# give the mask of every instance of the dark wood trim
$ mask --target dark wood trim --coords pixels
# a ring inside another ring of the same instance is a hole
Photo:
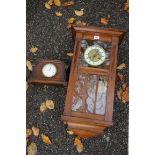
[[[76,112],[72,111],[71,116],[85,118],[93,119],[97,120],[95,119],[100,120],[102,120],[103,122],[104,118],[104,115],[100,115],[92,113]]]
[[[106,126],[107,127],[112,125],[112,122],[104,121],[96,120],[85,118],[74,117],[65,115],[63,115],[62,118],[64,122],[66,122],[71,121],[69,122],[83,123],[95,125],[104,126],[102,127]]]
[[[109,70],[105,69],[93,68],[92,66],[90,70],[90,67],[79,67],[79,69],[78,69],[80,73],[92,74],[104,76],[108,76],[109,72]]]
[[[84,26],[76,26],[74,24],[72,28],[76,31],[78,32],[79,31],[88,32],[86,31],[90,32],[101,33],[106,34],[110,34],[108,35],[112,36],[116,35],[118,37],[124,34],[124,32],[128,32],[126,30],[118,29],[105,28],[103,29],[104,28],[89,26],[90,27]]]

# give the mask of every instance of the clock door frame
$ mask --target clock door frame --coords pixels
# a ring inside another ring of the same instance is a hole
[[[73,37],[75,41],[74,50],[71,67],[70,76],[68,85],[67,94],[65,102],[64,113],[62,117],[62,119],[66,122],[77,122],[81,123],[81,122],[103,126],[108,126],[112,125],[113,104],[114,99],[115,83],[116,73],[117,57],[118,45],[122,39],[123,35],[125,31],[120,30],[116,29],[104,29],[93,27],[80,27],[74,26],[73,29]],[[76,112],[72,111],[72,102],[73,96],[74,84],[77,78],[79,72],[82,73],[94,74],[104,76],[106,76],[108,80],[107,98],[106,103],[105,114],[103,115],[93,114],[80,112]],[[111,42],[110,60],[110,64],[109,69],[104,69],[85,67],[80,67],[80,70],[78,65],[80,53],[80,41],[84,39],[89,40],[97,40]]]

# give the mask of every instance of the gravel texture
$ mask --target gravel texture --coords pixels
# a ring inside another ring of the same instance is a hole
[[[73,50],[73,44],[71,30],[66,29],[66,23],[67,19],[74,16],[74,9],[84,9],[85,15],[77,18],[87,23],[92,26],[98,26],[104,28],[116,28],[125,29],[128,31],[128,13],[122,11],[124,0],[110,0],[106,1],[102,0],[76,0],[76,5],[69,7],[61,7],[59,8],[54,6],[51,10],[47,10],[44,6],[45,1],[41,0],[27,0],[27,41],[26,56],[32,63],[34,66],[36,61],[44,59],[59,59],[69,63],[70,59],[65,53]],[[41,133],[48,135],[53,140],[51,145],[44,144],[40,138],[31,136],[28,144],[34,141],[37,145],[37,155],[74,155],[79,154],[73,145],[73,143],[75,136],[66,134],[66,127],[61,120],[61,115],[63,112],[65,96],[66,96],[66,88],[46,85],[29,85],[27,92],[27,122],[26,127],[29,128],[35,126],[39,128]],[[117,98],[115,90],[115,98],[113,118],[114,125],[111,127],[105,130],[104,134],[92,139],[82,139],[84,150],[81,154],[88,155],[128,155],[128,119],[129,105],[121,103]],[[129,57],[128,48],[128,32],[127,32],[119,48],[118,55],[118,64],[125,63],[127,67],[123,72],[125,75],[126,82],[128,83],[128,55]],[[47,99],[52,99],[55,103],[55,110],[48,110],[42,114],[39,111],[40,104]],[[104,26],[100,23],[100,17],[107,17],[109,14],[111,18],[108,25]],[[33,46],[38,47],[39,51],[35,54],[29,52],[29,49]],[[62,17],[55,17],[55,11],[60,11],[63,13]],[[121,84],[119,80],[116,80],[116,90],[118,90]],[[27,69],[27,79],[32,75]],[[61,1],[65,3],[65,0]]]

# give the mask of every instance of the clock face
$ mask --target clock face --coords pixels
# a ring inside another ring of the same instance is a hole
[[[85,50],[84,55],[84,59],[89,65],[94,66],[98,66],[102,64],[105,60],[106,56],[105,51],[101,46],[97,45],[94,45],[90,46]]]
[[[57,71],[57,69],[55,65],[50,63],[45,65],[44,65],[42,69],[42,74],[46,77],[52,77],[56,75]]]

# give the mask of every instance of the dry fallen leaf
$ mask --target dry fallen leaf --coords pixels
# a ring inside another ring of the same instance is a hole
[[[67,27],[68,29],[71,28],[71,27],[73,23],[76,19],[77,18],[72,17],[68,19],[67,23]]]
[[[39,130],[40,132],[39,128],[33,126],[32,129],[34,136],[38,136],[39,134]]]
[[[59,0],[54,0],[54,4],[57,6],[61,6],[61,1]]]
[[[103,25],[107,25],[109,21],[110,17],[110,16],[109,14],[107,18],[101,18],[101,21],[100,21]]]
[[[32,71],[32,65],[30,61],[28,60],[26,60],[26,64],[29,71]]]
[[[49,137],[45,136],[47,135],[41,134],[42,141],[47,144],[52,144],[51,139],[50,141]]]
[[[72,57],[73,55],[73,53],[67,53],[68,56]]]
[[[32,47],[30,50],[31,53],[34,53],[38,51],[38,48],[36,47]]]
[[[67,130],[67,132],[69,135],[73,135],[75,133],[73,131],[69,130]]]
[[[81,22],[79,19],[77,22],[76,20],[76,25],[79,26],[85,26],[87,24],[85,22]]]
[[[51,6],[52,6],[53,2],[53,0],[49,0],[47,3]]]
[[[82,16],[84,13],[83,9],[79,10],[76,10],[74,11],[77,16]]]
[[[124,75],[123,74],[118,72],[117,75],[122,82],[124,79]]]
[[[125,103],[129,101],[129,89],[130,88],[126,87],[125,91],[122,92],[122,102]]]
[[[65,6],[70,6],[76,4],[72,1],[67,1],[69,2],[66,2],[62,5],[64,6],[67,7]]]
[[[117,95],[120,100],[124,103],[128,102],[129,100],[129,89],[125,83],[121,86],[121,88],[117,91]]]
[[[47,108],[50,109],[54,109],[54,102],[51,100],[46,100],[46,104],[45,102]]]
[[[121,70],[127,66],[123,63],[121,64],[116,68],[120,70]]]
[[[55,12],[56,16],[60,17],[61,15],[62,17],[62,13],[60,12]]]
[[[67,27],[68,29],[71,28],[72,24],[67,24]]]
[[[27,138],[32,135],[32,130],[30,129],[26,129],[26,138]]]
[[[123,89],[122,91],[122,88],[120,88],[117,92],[117,96],[120,101],[122,97],[121,97]]]
[[[125,91],[127,86],[126,82],[125,84],[124,82],[122,85],[122,90]]]
[[[126,0],[125,4],[124,2],[124,8],[123,9],[129,13],[129,0]]]
[[[44,101],[40,106],[40,112],[45,112],[46,108],[47,110],[46,104]]]
[[[28,146],[27,151],[28,155],[36,155],[37,151],[37,147],[35,143],[34,142],[32,143]]]
[[[51,9],[51,5],[50,4],[49,5],[47,1],[45,4],[45,8],[47,9]]]
[[[78,152],[81,153],[83,150],[83,145],[78,137],[76,137],[74,141],[74,145],[75,145]]]
[[[67,22],[68,24],[72,24],[76,19],[77,18],[72,17],[68,19]]]

